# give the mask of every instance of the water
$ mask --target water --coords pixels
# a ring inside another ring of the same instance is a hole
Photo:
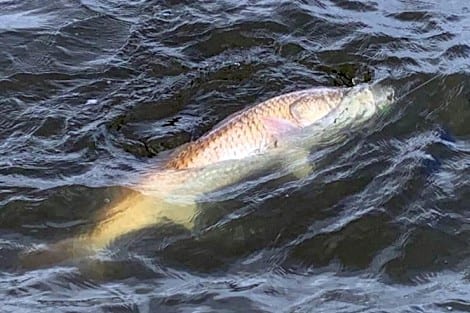
[[[0,1],[0,278],[0,312],[470,312],[470,212],[470,93],[470,4],[462,0],[391,1],[169,1],[65,0],[55,1]],[[379,124],[349,135],[343,142],[311,152],[317,169],[306,180],[280,179],[259,184],[233,198],[208,202],[203,209],[204,230],[194,235],[174,225],[151,228],[127,237],[97,256],[33,270],[20,267],[17,256],[24,250],[70,237],[93,223],[92,213],[122,192],[121,187],[153,163],[157,155],[201,135],[228,114],[281,93],[319,85],[350,85],[354,83],[382,80],[403,94],[431,78],[431,82],[404,96]]]

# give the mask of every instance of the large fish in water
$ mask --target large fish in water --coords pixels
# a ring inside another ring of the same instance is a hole
[[[85,255],[105,247],[121,236],[161,223],[170,222],[182,225],[189,229],[193,229],[198,210],[197,201],[206,194],[241,181],[252,175],[279,166],[300,177],[307,175],[312,170],[307,157],[310,149],[322,141],[341,138],[341,133],[345,130],[351,132],[389,106],[393,100],[393,88],[364,84],[349,88],[319,87],[289,93],[275,97],[229,116],[200,138],[177,149],[156,168],[148,173],[133,187],[138,192],[133,192],[105,206],[97,215],[93,228],[87,232],[49,247],[49,257],[56,254],[52,259],[68,258],[78,255]],[[30,257],[34,260],[34,252]]]

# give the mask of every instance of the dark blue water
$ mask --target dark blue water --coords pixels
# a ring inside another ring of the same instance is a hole
[[[236,1],[0,0],[0,312],[470,312],[470,3],[463,0],[384,1]],[[139,232],[92,257],[36,269],[23,268],[17,256],[23,251],[73,236],[93,224],[93,213],[120,193],[123,185],[157,159],[159,154],[200,136],[228,114],[279,94],[313,86],[344,86],[380,80],[395,87],[402,97],[378,126],[351,134],[343,142],[311,153],[317,169],[306,180],[263,183],[230,200],[206,203],[201,214],[207,228],[191,234],[175,225],[157,226]]]

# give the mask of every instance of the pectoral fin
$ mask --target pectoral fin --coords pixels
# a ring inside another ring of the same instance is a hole
[[[268,132],[269,133],[276,137],[278,137],[287,133],[290,133],[294,131],[300,130],[300,127],[290,121],[283,119],[275,117],[263,117],[262,120],[263,124]]]
[[[314,165],[310,162],[309,158],[310,152],[306,149],[301,148],[297,148],[290,151],[286,155],[282,160],[284,168],[297,178],[302,179],[306,177],[311,174],[314,169]]]

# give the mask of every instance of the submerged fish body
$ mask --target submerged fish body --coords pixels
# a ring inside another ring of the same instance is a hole
[[[278,165],[288,167],[292,164],[300,165],[295,170],[297,176],[302,176],[311,169],[306,157],[310,149],[326,138],[341,138],[335,135],[345,129],[352,130],[370,119],[393,101],[393,89],[377,86],[362,85],[350,88],[315,88],[290,93],[273,98],[228,117],[206,134],[193,142],[186,144],[171,155],[164,165],[148,174],[134,187],[137,191],[109,204],[98,213],[94,227],[91,231],[68,240],[57,243],[50,249],[60,258],[65,258],[63,251],[72,256],[82,255],[103,248],[116,239],[125,234],[167,221],[178,223],[192,230],[198,208],[197,201],[200,196],[238,182],[257,172],[263,171]]]

